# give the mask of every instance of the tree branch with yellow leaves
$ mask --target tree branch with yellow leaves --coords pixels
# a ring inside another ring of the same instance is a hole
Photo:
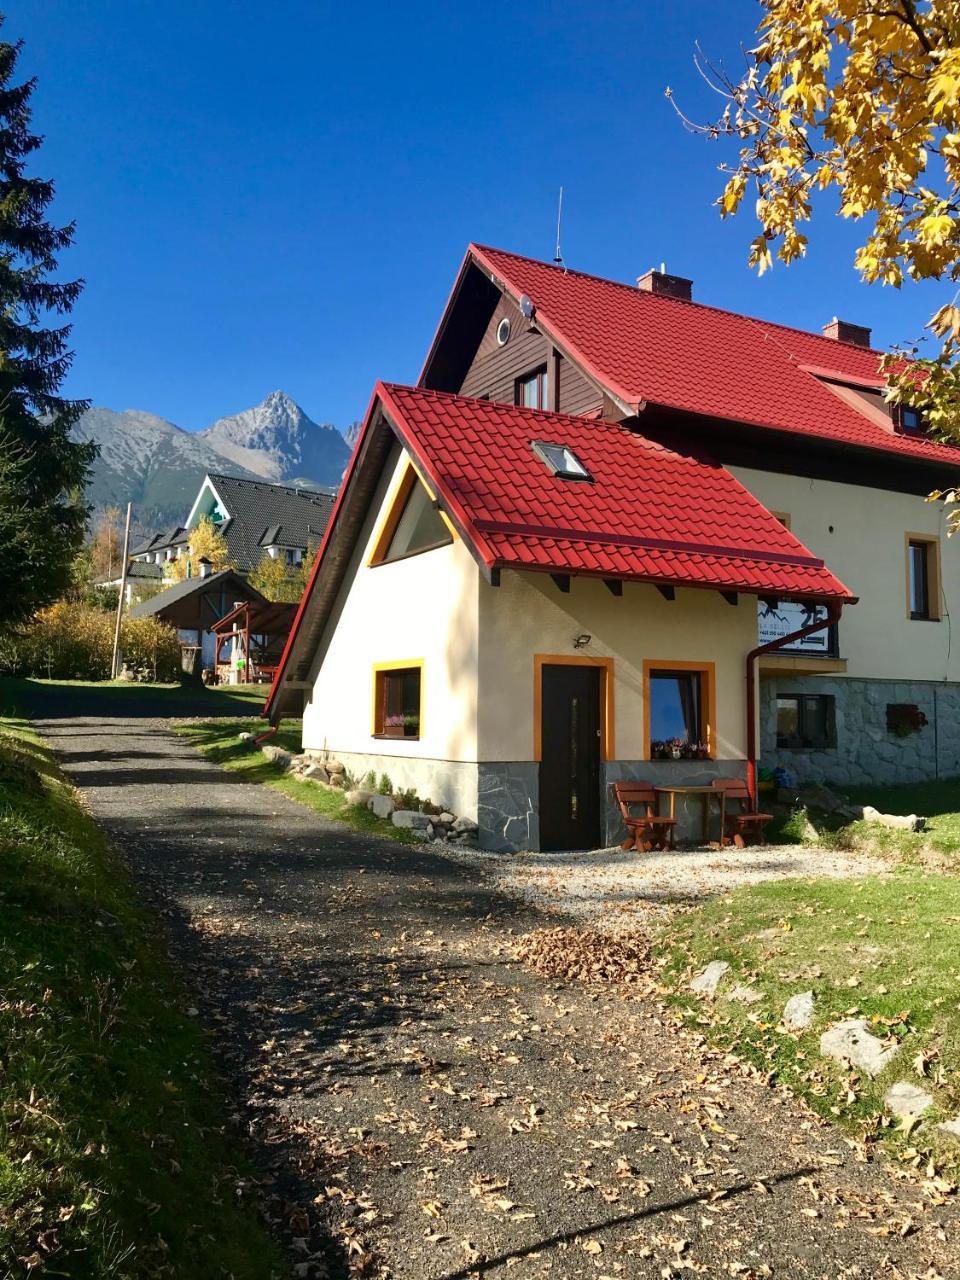
[[[736,164],[720,166],[728,179],[718,202],[723,218],[737,214],[751,190],[761,231],[750,243],[749,263],[763,273],[778,259],[787,264],[804,255],[817,192],[837,192],[840,216],[864,224],[864,236],[853,261],[864,280],[899,287],[912,280],[960,281],[960,1],[950,0],[761,0],[764,15],[743,76],[735,81],[697,52],[697,70],[725,102],[719,119],[702,125],[679,113],[686,127],[711,139],[735,139],[740,145]],[[918,343],[884,357],[889,399],[921,408],[931,430],[948,441],[960,443],[960,311],[955,294],[928,322],[935,353],[926,355]]]

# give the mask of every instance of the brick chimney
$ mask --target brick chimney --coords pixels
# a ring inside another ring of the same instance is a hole
[[[644,291],[688,301],[692,301],[692,280],[666,273],[662,265],[660,270],[650,269],[637,280],[638,288]]]
[[[871,344],[871,328],[844,321],[834,317],[822,330],[824,336],[832,340],[841,341],[869,348]]]

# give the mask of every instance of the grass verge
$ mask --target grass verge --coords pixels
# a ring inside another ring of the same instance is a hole
[[[956,1173],[960,1144],[937,1133],[936,1122],[960,1112],[960,1011],[955,994],[960,965],[960,880],[911,867],[893,875],[847,880],[779,880],[740,889],[679,918],[664,938],[667,986],[686,1019],[716,1042],[793,1089],[824,1116],[839,1121],[869,1143],[886,1142],[904,1158],[920,1163],[930,1150]],[[867,1017],[876,1035],[900,1046],[893,1062],[875,1080],[848,1070],[819,1054],[819,1036],[828,1025],[847,1017]],[[936,1105],[917,1129],[891,1123],[882,1096],[894,1080],[907,1080],[932,1093]],[[816,1001],[814,1023],[808,1032],[790,1034],[779,1025],[784,1002],[793,994],[813,989]],[[697,999],[688,991],[689,977],[713,959],[727,960],[732,969],[715,1001]],[[735,982],[747,984],[762,995],[758,1004],[743,1004],[724,997]]]
[[[148,916],[138,905],[131,880],[45,749],[22,721],[0,720],[0,994],[0,1273],[6,1276],[44,1275],[89,1280],[195,1275],[260,1280],[287,1272],[282,1255],[250,1202],[250,1173],[225,1131],[225,1113],[209,1053]]]
[[[244,731],[256,734],[266,731],[265,721],[222,721],[174,725],[174,731],[188,740],[208,758],[225,768],[243,774],[245,780],[266,785],[313,809],[325,817],[337,820],[358,831],[408,844],[422,844],[411,831],[395,827],[391,822],[380,819],[367,809],[348,804],[343,793],[292,776],[258,750],[239,740],[239,734]],[[287,720],[270,742],[292,753],[300,753],[303,730],[300,721]]]

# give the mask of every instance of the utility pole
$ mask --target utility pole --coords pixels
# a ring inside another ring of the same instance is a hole
[[[122,614],[127,576],[129,539],[132,510],[132,503],[128,501],[127,508],[123,546],[121,581],[117,610],[111,667],[111,679],[116,679],[119,674],[119,645]]]

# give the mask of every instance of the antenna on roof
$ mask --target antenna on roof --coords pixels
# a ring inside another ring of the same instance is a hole
[[[553,261],[560,266],[564,266],[561,248],[561,230],[563,206],[563,187],[561,184],[559,191],[557,223],[556,246],[555,253]]]

